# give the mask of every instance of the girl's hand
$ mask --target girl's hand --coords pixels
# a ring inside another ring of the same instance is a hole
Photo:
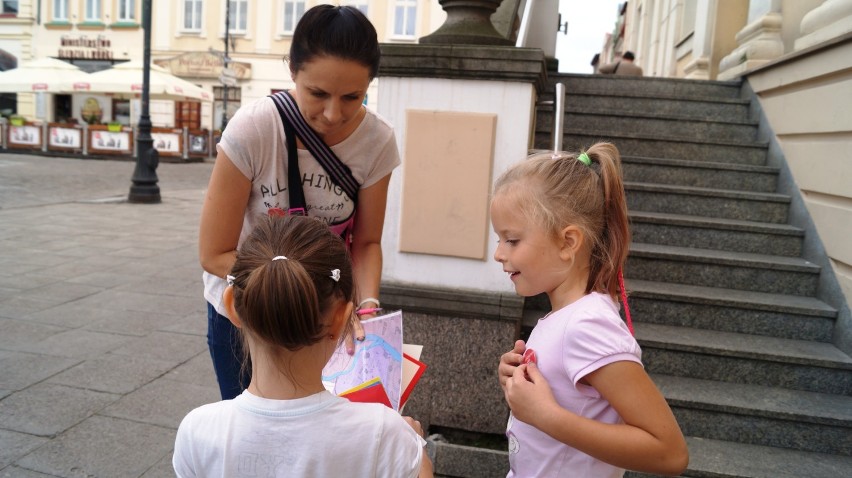
[[[359,316],[353,314],[352,321],[352,334],[348,334],[345,338],[345,344],[346,350],[349,355],[353,355],[355,351],[355,340],[359,341],[363,341],[365,337],[365,332],[360,320],[376,317],[376,314],[367,314]]]
[[[506,381],[511,378],[518,366],[522,361],[522,355],[525,350],[525,342],[517,339],[512,350],[502,355],[499,363],[498,370],[499,381],[505,395],[506,391]]]
[[[404,416],[402,417],[409,426],[420,436],[425,438],[424,431],[420,422],[408,416]]]
[[[524,422],[538,428],[538,417],[550,417],[550,411],[554,406],[558,407],[548,383],[534,362],[529,363],[517,366],[512,376],[506,381],[505,392],[506,398],[514,416]]]

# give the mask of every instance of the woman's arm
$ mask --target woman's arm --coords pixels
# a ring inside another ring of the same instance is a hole
[[[381,242],[384,222],[388,188],[391,174],[389,174],[376,183],[359,191],[358,208],[356,212],[352,248],[353,271],[355,282],[358,292],[359,301],[369,297],[378,298],[382,268],[382,257]]]
[[[206,271],[222,278],[229,273],[235,261],[236,250],[251,189],[251,182],[237,168],[226,154],[220,151],[217,156],[208,187],[201,215],[199,237],[199,257],[202,268]]]
[[[379,292],[382,268],[382,259],[381,240],[383,229],[388,187],[391,175],[390,173],[376,183],[366,188],[359,190],[358,203],[355,220],[351,250],[354,280],[357,292],[357,301],[361,302],[365,298],[379,298]],[[354,346],[353,337],[362,340],[364,336],[364,330],[359,320],[354,320],[352,336],[346,335],[345,344],[348,353],[354,353]],[[375,317],[377,314],[366,314],[357,317],[363,319]]]
[[[688,463],[688,451],[681,431],[665,399],[639,364],[627,360],[607,365],[586,376],[583,381],[597,390],[615,409],[623,420],[623,424],[607,424],[579,416],[559,406],[538,368],[533,364],[519,366],[511,379],[507,381],[507,398],[514,415],[519,419],[543,431],[555,439],[609,464],[632,470],[670,475],[678,475],[684,471]],[[525,377],[525,370],[530,378],[529,382]]]

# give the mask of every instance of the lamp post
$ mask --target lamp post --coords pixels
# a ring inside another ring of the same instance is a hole
[[[223,62],[223,71],[222,76],[225,76],[225,72],[227,71],[229,63],[229,58],[228,54],[229,46],[230,16],[230,0],[226,0],[226,16],[225,35],[224,39],[225,43]],[[223,81],[223,106],[221,132],[224,132],[228,121],[227,115],[228,95],[228,85],[226,81]]]
[[[149,112],[150,80],[150,67],[151,19],[151,0],[143,0],[142,7],[142,22],[144,34],[143,53],[143,82],[140,117],[138,125],[136,166],[134,171],[128,201],[132,203],[160,203],[161,199],[156,171],[159,161],[158,151],[153,148],[153,139],[151,135],[151,122]]]

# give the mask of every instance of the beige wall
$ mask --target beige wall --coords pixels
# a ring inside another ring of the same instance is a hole
[[[847,299],[852,296],[852,184],[852,111],[852,37],[834,46],[804,54],[748,75],[748,80],[759,97],[761,105],[784,153],[795,181],[801,193]]]
[[[716,17],[712,31],[710,69],[710,79],[715,79],[718,74],[718,68],[720,61],[737,47],[736,34],[746,25],[748,12],[748,3],[741,0],[718,0],[715,9],[705,13]]]

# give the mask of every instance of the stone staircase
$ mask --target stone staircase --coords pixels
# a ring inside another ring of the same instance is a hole
[[[830,343],[837,311],[816,297],[821,268],[802,258],[804,231],[787,223],[791,197],[777,192],[779,169],[766,166],[768,143],[757,141],[758,123],[750,118],[750,101],[741,99],[741,83],[662,79],[550,74],[551,90],[557,81],[566,85],[563,149],[574,150],[601,140],[611,140],[622,152],[628,202],[634,237],[625,271],[637,337],[642,345],[644,365],[668,400],[688,440],[691,458],[686,477],[852,477],[852,359]],[[552,106],[538,112],[535,148],[551,149]],[[541,300],[528,300],[527,309],[541,308]]]

